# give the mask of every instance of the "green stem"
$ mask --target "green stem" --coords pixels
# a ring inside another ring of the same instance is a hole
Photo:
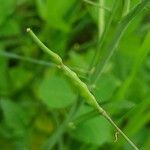
[[[139,150],[138,149],[132,141],[122,132],[109,116],[106,112],[97,102],[95,98],[91,92],[89,90],[86,84],[80,80],[76,73],[71,70],[66,66],[64,65],[60,56],[53,52],[44,45],[32,31],[32,30],[28,28],[27,31],[35,42],[44,52],[48,53],[53,61],[57,64],[58,68],[60,68],[65,75],[69,78],[82,96],[86,102],[94,108],[110,122],[116,129],[126,140],[135,150]]]
[[[92,1],[88,0],[82,0],[85,1],[87,3],[96,7],[98,7],[105,10],[109,12],[111,11],[109,8],[105,7],[104,6],[100,4],[100,5]]]
[[[99,17],[98,21],[99,35],[99,40],[102,36],[105,28],[105,10],[103,8],[99,8]],[[104,0],[99,0],[99,2],[100,6],[104,7],[105,5],[104,4]]]
[[[123,0],[123,11],[122,15],[123,17],[127,15],[129,13],[130,7],[130,0]]]
[[[109,121],[112,126],[114,126],[114,127],[117,131],[118,132],[122,135],[127,142],[136,150],[139,150],[135,144],[127,137],[124,133],[114,122],[107,113],[103,114],[103,116]]]
[[[27,33],[28,31],[36,43],[38,43],[38,45],[42,50],[50,55],[54,63],[56,63],[56,65],[61,65],[62,64],[62,60],[59,55],[58,55],[45,46],[37,37],[31,30],[30,28],[27,28]]]

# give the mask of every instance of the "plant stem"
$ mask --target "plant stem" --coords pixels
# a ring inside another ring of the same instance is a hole
[[[62,60],[59,55],[53,52],[44,45],[32,31],[32,30],[28,28],[27,31],[38,46],[45,52],[49,54],[51,58],[57,65],[59,69],[61,69],[64,74],[71,80],[74,85],[78,90],[80,95],[84,98],[86,102],[94,108],[110,122],[112,126],[114,126],[116,129],[125,139],[135,150],[139,150],[138,149],[130,139],[122,132],[109,116],[106,112],[97,102],[95,98],[91,92],[89,90],[86,84],[80,80],[76,73],[71,70],[65,65],[63,64]]]
[[[96,7],[98,7],[105,10],[109,12],[111,11],[109,8],[105,7],[104,6],[100,4],[100,5],[92,1],[88,0],[82,0],[85,1],[87,3]]]
[[[123,0],[123,11],[122,15],[123,17],[127,15],[129,13],[130,5],[130,0]]]
[[[104,111],[102,115],[107,119],[112,126],[114,126],[114,127],[117,131],[118,132],[122,135],[127,142],[136,150],[139,150],[135,144],[128,138],[125,134],[115,123],[105,111]],[[98,108],[98,110],[101,114],[101,109]]]
[[[99,16],[98,21],[99,35],[99,40],[101,38],[105,29],[105,10],[103,8],[99,8],[99,14],[98,18]],[[100,6],[104,7],[105,5],[104,4],[104,0],[99,0],[99,2]]]

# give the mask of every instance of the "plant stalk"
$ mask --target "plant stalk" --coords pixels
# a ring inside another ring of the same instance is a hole
[[[123,0],[123,10],[122,17],[126,16],[129,12],[130,8],[130,0]]]
[[[49,49],[43,44],[33,32],[29,27],[27,30],[27,31],[30,35],[34,41],[44,52],[48,53],[53,61],[57,65],[59,69],[61,69],[64,74],[71,80],[74,85],[78,90],[80,94],[84,99],[87,103],[97,110],[100,114],[106,118],[110,123],[125,139],[135,150],[139,150],[133,142],[123,133],[110,117],[106,112],[97,102],[94,96],[89,90],[86,84],[80,80],[76,73],[72,71],[72,70],[65,65],[64,65],[60,56]]]
[[[105,10],[103,8],[99,8],[99,14],[98,18],[99,16],[98,21],[99,35],[99,40],[101,38],[105,29]],[[105,6],[104,3],[105,3],[104,0],[99,0],[99,2],[100,6],[104,7]]]
[[[100,4],[99,6],[99,4],[94,2],[90,0],[82,0],[88,4],[92,5],[96,7],[98,7],[105,10],[109,12],[111,12],[111,10],[109,8],[105,7]]]

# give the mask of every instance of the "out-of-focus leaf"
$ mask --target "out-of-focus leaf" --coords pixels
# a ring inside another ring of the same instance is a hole
[[[136,106],[136,104],[134,102],[130,101],[126,101],[128,100],[124,101],[118,101],[120,102],[116,101],[110,102],[104,106],[106,107],[106,108],[109,113],[114,115],[120,113],[122,114],[120,115],[124,115],[125,113],[126,112],[130,110]]]
[[[2,110],[5,123],[7,126],[8,127],[13,130],[12,134],[14,131],[14,134],[21,135],[23,133],[25,125],[27,124],[27,116],[26,114],[21,107],[12,101],[11,100],[3,99],[0,101],[0,106]]]
[[[134,62],[132,66],[132,70],[131,70],[129,75],[125,81],[124,82],[122,86],[121,86],[119,91],[118,92],[117,98],[118,100],[122,100],[127,90],[135,77],[141,65],[148,54],[148,53],[150,50],[150,43],[149,45],[150,37],[150,33],[149,31],[146,35],[144,40],[141,46],[138,51]]]
[[[95,89],[94,94],[99,102],[103,102],[109,100],[112,96],[114,92],[116,89],[120,84],[119,80],[114,77],[111,75],[103,75],[98,81]]]
[[[0,26],[2,22],[3,24],[3,22],[13,10],[15,7],[12,6],[15,6],[16,0],[10,0],[4,1],[6,0],[1,0],[0,3],[0,7],[1,5],[0,10]]]
[[[149,136],[145,142],[144,141],[143,148],[141,149],[145,150],[148,150],[150,146],[150,138]],[[150,130],[148,131],[150,132]],[[149,134],[150,134],[150,133],[149,133]]]
[[[93,118],[81,123],[82,124],[79,124],[75,127],[76,128],[72,130],[71,134],[72,136],[80,141],[82,141],[86,143],[90,143],[98,145],[101,145],[105,143],[106,142],[110,141],[112,137],[111,136],[111,129],[109,123],[102,117],[98,117],[100,116]]]
[[[53,124],[52,120],[50,120],[47,116],[41,115],[40,116],[36,118],[35,125],[37,129],[38,130],[42,132],[47,134],[51,134],[54,130],[55,126],[54,128],[54,122]]]
[[[66,80],[62,78],[55,75],[56,76],[47,77],[43,80],[39,87],[39,91],[38,94],[40,98],[48,107],[53,108],[60,108],[65,107],[69,105],[74,101],[76,96],[75,95],[71,89]]]
[[[76,72],[77,72],[85,74],[90,72],[89,69],[89,64],[91,63],[91,59],[93,58],[94,53],[94,49],[90,49],[90,50],[86,52],[82,55],[72,51],[69,53],[70,60],[68,62],[69,66],[75,69],[73,70]]]
[[[87,69],[88,68],[88,64],[86,60],[85,55],[82,55],[84,56],[77,54],[79,53],[71,52],[69,56],[71,57],[69,58],[71,58],[69,63],[70,63],[71,66],[74,66],[74,68],[82,68]]]
[[[31,75],[30,72],[26,70],[22,67],[20,66],[16,66],[18,67],[14,67],[10,69],[10,76],[12,83],[11,88],[13,88],[13,91],[17,90],[21,88],[27,83],[29,83],[27,82],[31,79]]]
[[[8,24],[6,24],[0,28],[1,36],[4,36],[15,35],[19,33],[19,26],[17,21],[15,20],[8,20],[7,23]]]
[[[71,1],[65,0],[60,0],[56,1],[52,0],[47,0],[43,1],[41,0],[37,0],[37,6],[40,16],[47,22],[48,22],[49,25],[57,29],[60,29],[64,31],[69,31],[70,29],[70,25],[65,19],[65,18],[67,14],[67,12],[71,7],[75,1],[76,0],[69,0]]]
[[[150,118],[150,112],[149,108],[150,104],[150,100],[149,98],[145,100],[140,104],[139,104],[137,108],[135,108],[132,112],[132,116],[128,121],[128,123],[125,129],[127,134],[131,136],[135,135],[138,131],[140,131],[145,124],[149,122]],[[134,129],[133,127],[134,125]]]

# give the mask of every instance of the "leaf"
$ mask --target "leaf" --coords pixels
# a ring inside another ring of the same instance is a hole
[[[76,96],[75,95],[71,89],[66,80],[62,78],[55,75],[55,76],[48,77],[43,80],[39,87],[39,91],[38,94],[41,99],[48,107],[53,108],[61,108],[65,107],[69,105],[74,101]]]
[[[0,102],[0,106],[2,110],[4,118],[4,120],[7,126],[8,127],[12,129],[14,129],[15,133],[18,134],[22,133],[22,132],[24,128],[27,123],[26,117],[27,117],[25,112],[23,111],[21,107],[12,101],[10,100],[2,99]]]
[[[88,65],[85,55],[80,55],[77,53],[71,51],[69,55],[70,57],[70,62],[69,62],[71,66],[73,66],[75,68],[80,68],[78,69],[83,68],[86,69],[84,70],[88,69]]]
[[[13,91],[20,89],[26,84],[28,83],[31,78],[32,77],[30,72],[22,67],[23,66],[16,66],[18,67],[14,67],[10,69],[10,76],[12,83],[11,87],[13,88]]]
[[[145,125],[149,122],[150,118],[150,112],[149,108],[150,102],[150,98],[146,99],[137,106],[137,107],[129,114],[133,116],[130,118],[128,118],[128,123],[125,128],[126,133],[131,136],[135,135],[138,131],[142,130],[144,126]],[[136,123],[136,127],[135,125]],[[134,125],[134,129],[133,127]]]
[[[0,2],[1,6],[0,13],[0,25],[4,22],[2,21],[6,21],[5,20],[9,15],[10,14],[11,14],[14,8],[13,6],[15,6],[15,4],[16,0],[10,0],[4,1],[6,0],[1,0]]]
[[[51,134],[54,130],[55,126],[54,128],[54,124],[52,120],[46,116],[44,115],[46,114],[42,115],[41,115],[36,118],[35,125],[37,130],[43,132],[41,133]]]
[[[15,20],[7,20],[7,24],[3,26],[0,28],[1,36],[7,36],[20,34],[18,33],[20,32],[18,22]]]
[[[101,145],[111,140],[111,129],[109,123],[102,117],[98,117],[100,116],[93,118],[81,123],[82,124],[78,124],[74,130],[72,130],[71,134],[72,136],[80,141],[87,143],[93,143],[91,144]]]
[[[137,53],[136,56],[135,60],[132,66],[132,70],[130,72],[128,76],[121,87],[118,92],[117,97],[118,100],[122,100],[123,99],[125,94],[126,94],[126,92],[133,81],[133,79],[137,76],[135,75],[139,72],[138,71],[144,60],[147,56],[149,51],[150,51],[150,46],[149,42],[150,38],[150,30],[146,35],[144,40]]]
[[[101,102],[109,100],[112,96],[116,89],[120,84],[119,80],[118,80],[114,77],[111,75],[103,75],[105,76],[100,76],[102,77],[98,80],[97,85],[95,89],[94,94],[98,101]]]
[[[101,53],[96,55],[98,57],[96,58],[95,58],[97,62],[96,65],[95,72],[93,74],[93,81],[97,80],[103,71],[103,70],[105,67],[107,63],[114,53],[119,44],[120,40],[122,37],[125,31],[130,23],[135,17],[136,16],[149,4],[149,0],[144,0],[135,7],[134,6],[134,10],[133,8],[128,15],[123,18],[119,23],[115,31],[115,33],[110,41],[110,43],[106,46],[104,55],[103,56],[100,62],[99,58],[101,57],[99,57]]]
[[[40,0],[37,0],[37,7],[40,15],[44,20],[48,22],[49,25],[57,29],[59,29],[63,31],[69,31],[70,29],[70,24],[64,19],[66,14],[67,14],[67,12],[73,4],[76,1],[74,0],[69,0],[71,1],[65,0],[60,0],[56,1],[50,0],[46,0],[45,2]]]

